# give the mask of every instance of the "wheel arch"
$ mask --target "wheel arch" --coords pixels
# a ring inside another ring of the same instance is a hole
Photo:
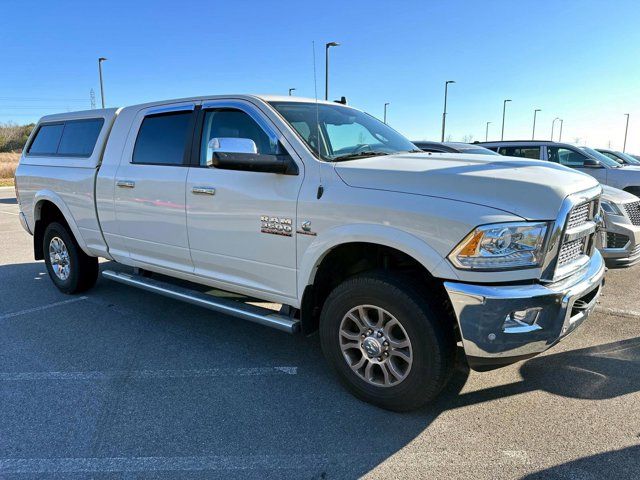
[[[335,228],[315,241],[305,252],[299,273],[299,288],[302,293],[301,308],[302,331],[307,334],[314,332],[318,326],[319,315],[327,295],[336,284],[349,277],[365,271],[378,270],[396,270],[434,287],[442,301],[448,301],[442,283],[438,278],[458,279],[456,273],[446,260],[431,247],[417,237],[399,229],[377,225],[349,225]]]
[[[44,253],[42,247],[44,232],[48,224],[54,221],[58,221],[68,227],[68,228],[80,247],[87,255],[91,255],[77,225],[75,220],[68,207],[59,195],[51,191],[41,191],[35,194],[33,205],[34,233],[33,241],[34,243],[34,256],[36,260],[40,260],[44,259]]]

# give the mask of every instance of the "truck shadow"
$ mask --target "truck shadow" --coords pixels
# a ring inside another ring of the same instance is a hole
[[[0,266],[0,293],[6,300],[0,303],[0,343],[0,372],[35,373],[88,372],[93,380],[5,380],[0,375],[0,429],[0,457],[61,458],[156,458],[170,473],[173,461],[189,456],[196,471],[216,456],[232,467],[218,467],[217,474],[229,478],[358,478],[392,457],[425,432],[442,413],[538,391],[573,399],[602,400],[640,391],[640,337],[538,357],[516,366],[523,380],[476,391],[464,391],[470,372],[461,362],[439,400],[417,411],[402,414],[385,411],[354,399],[338,383],[324,363],[317,337],[292,336],[102,279],[82,300],[41,311],[32,308],[66,300],[44,277],[42,262]],[[186,378],[174,373],[192,369],[240,370],[258,367],[295,367],[294,375],[246,376],[238,375]],[[611,454],[610,478],[622,478],[637,459],[637,449]],[[549,469],[551,476],[576,468],[588,468],[598,455]],[[104,371],[129,372],[123,376],[99,378]],[[26,294],[22,297],[9,298],[14,288]],[[102,264],[103,268],[118,269],[113,264]],[[249,462],[263,467],[241,467]],[[142,378],[136,378],[136,372],[147,372]],[[172,478],[189,477],[178,472]]]
[[[640,390],[640,337],[596,346],[536,357],[523,363],[520,369],[522,381],[462,394],[454,398],[447,398],[445,408],[457,408],[538,390],[564,397],[591,400],[600,400],[613,398]]]

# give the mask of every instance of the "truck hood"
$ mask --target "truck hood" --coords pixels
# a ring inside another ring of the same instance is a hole
[[[618,204],[622,204],[636,202],[640,199],[632,194],[622,190],[608,186],[602,185],[603,190],[602,199]]]
[[[354,187],[391,191],[443,198],[482,205],[514,214],[528,220],[548,220],[555,219],[563,201],[568,195],[597,186],[598,182],[593,177],[550,162],[517,158],[451,153],[434,154],[409,153],[358,159],[335,164],[335,169],[340,178],[348,185]]]

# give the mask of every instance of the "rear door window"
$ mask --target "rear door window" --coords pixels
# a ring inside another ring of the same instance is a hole
[[[139,130],[134,149],[132,162],[136,164],[179,165],[184,165],[187,146],[190,141],[192,115],[193,111],[180,111],[153,115],[145,117]]]
[[[500,147],[499,152],[501,155],[517,157],[532,159],[540,159],[540,147]]]
[[[65,123],[64,129],[62,135],[57,151],[58,155],[67,156],[91,156],[100,132],[104,123],[104,119],[91,119],[87,120],[71,121]]]
[[[61,138],[64,127],[64,123],[42,125],[38,130],[35,137],[30,146],[27,153],[37,155],[55,155]]]

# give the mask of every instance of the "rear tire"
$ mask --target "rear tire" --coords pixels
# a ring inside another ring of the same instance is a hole
[[[407,279],[383,272],[358,275],[345,281],[334,289],[327,298],[321,314],[319,330],[322,349],[328,362],[333,368],[342,382],[356,397],[383,408],[395,411],[407,411],[415,409],[436,398],[451,377],[455,361],[455,341],[452,329],[447,328],[439,319],[438,309],[431,306],[427,298],[428,294],[415,288]]]
[[[93,287],[96,282],[99,270],[97,258],[86,255],[79,246],[72,234],[65,225],[53,221],[46,227],[43,240],[43,250],[47,271],[52,281],[60,291],[66,294],[80,293]]]

